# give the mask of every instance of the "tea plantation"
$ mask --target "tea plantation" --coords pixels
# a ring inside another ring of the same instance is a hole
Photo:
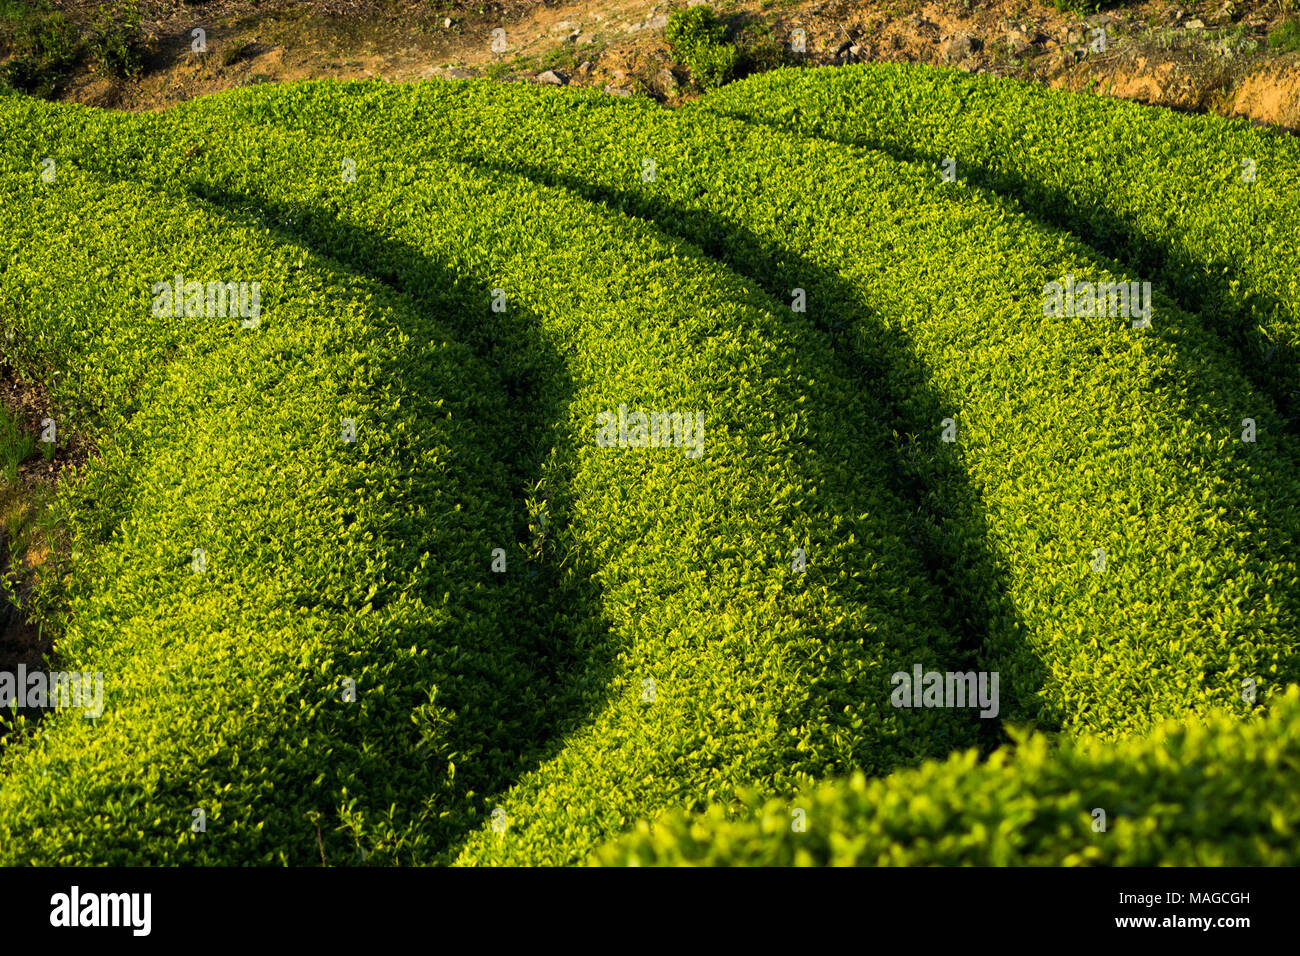
[[[52,670],[103,674],[103,713],[11,711],[0,746],[0,864],[1264,864],[1300,862],[1300,438],[1293,418],[1300,379],[1300,144],[1249,126],[922,68],[875,67],[770,73],[726,86],[679,110],[584,91],[466,81],[403,86],[325,81],[224,92],[155,114],[123,115],[0,93],[0,329],[7,361],[47,389],[59,424],[96,450],[53,505],[70,541],[56,573],[43,574],[34,613],[58,634]],[[900,690],[898,680],[931,672],[979,675],[982,705]],[[1049,289],[1122,283],[1130,310],[1053,308]]]

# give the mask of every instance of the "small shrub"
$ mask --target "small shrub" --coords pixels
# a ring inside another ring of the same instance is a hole
[[[125,78],[137,77],[143,70],[146,46],[142,35],[139,8],[133,3],[125,3],[110,9],[101,6],[91,32],[90,45],[98,60],[97,69],[104,75]]]
[[[727,83],[735,76],[742,59],[740,50],[726,40],[726,28],[711,8],[701,5],[673,12],[665,28],[665,37],[675,58],[687,67],[695,84],[702,90],[714,89]]]
[[[222,55],[221,60],[222,64],[226,66],[232,65],[240,59],[249,48],[249,43],[241,39],[226,47]]]
[[[1281,52],[1293,52],[1300,51],[1300,17],[1293,17],[1287,20],[1269,35],[1268,44],[1270,49]]]
[[[51,95],[83,55],[84,41],[62,13],[53,13],[31,21],[24,25],[15,41],[16,56],[0,72],[0,81],[17,89],[40,96]]]
[[[799,59],[792,52],[788,43],[783,43],[770,36],[766,36],[754,41],[741,43],[741,59],[738,72],[743,75],[766,72],[771,70],[798,65]]]
[[[726,42],[726,28],[709,6],[698,5],[671,13],[665,29],[665,39],[674,50],[685,49],[699,45],[717,45]]]
[[[694,80],[701,89],[712,89],[722,86],[734,77],[740,62],[740,54],[736,47],[730,44],[721,45],[701,45],[690,52],[687,56],[686,64]]]

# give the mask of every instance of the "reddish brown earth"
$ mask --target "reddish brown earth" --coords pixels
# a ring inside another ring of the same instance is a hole
[[[682,3],[659,0],[519,0],[480,4],[458,0],[348,0],[179,3],[174,0],[143,0],[145,28],[154,49],[146,75],[130,81],[101,78],[87,65],[60,94],[65,99],[125,109],[157,109],[194,96],[243,85],[325,76],[409,81],[443,76],[489,75],[504,80],[546,81],[644,93],[673,104],[690,96],[685,72],[674,64],[662,36],[667,14]],[[1264,3],[1217,0],[1195,3],[1145,2],[1083,17],[1034,0],[869,0],[720,0],[712,4],[744,41],[788,45],[793,29],[807,31],[806,61],[817,65],[878,60],[952,64],[964,70],[1013,76],[1183,109],[1214,110],[1300,130],[1300,53],[1270,54],[1266,39],[1291,13],[1288,0]],[[99,4],[81,0],[53,0],[75,20],[89,18]],[[206,33],[207,52],[191,50],[194,28]],[[493,50],[492,30],[505,30],[505,50]],[[1107,31],[1106,50],[1093,49],[1096,29]]]

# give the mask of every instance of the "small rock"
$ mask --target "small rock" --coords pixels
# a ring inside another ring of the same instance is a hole
[[[611,84],[604,87],[604,91],[606,94],[625,98],[629,98],[633,96],[633,92],[629,89],[617,87]]]
[[[656,84],[661,93],[669,93],[673,92],[677,89],[679,84],[675,75],[671,69],[666,68],[661,70],[656,75]]]
[[[548,70],[535,77],[538,83],[553,85],[563,85],[568,81],[563,75],[553,70]]]
[[[1200,30],[1205,28],[1205,23],[1199,19],[1191,19],[1184,24],[1185,28],[1191,30]]]
[[[443,22],[443,27],[446,29],[450,29],[453,24],[453,20],[450,18],[445,18]]]
[[[1067,44],[1073,44],[1081,42],[1082,38],[1082,33],[1076,29],[1070,29],[1067,31],[1066,40]]]
[[[472,70],[459,67],[454,67],[446,70],[446,77],[454,79],[467,79],[475,77],[477,74]]]
[[[981,39],[968,35],[958,35],[951,40],[943,47],[943,54],[946,62],[957,63],[962,61],[981,49],[983,45]]]
[[[858,57],[862,52],[862,46],[855,44],[850,46],[848,52],[852,57]]]
[[[592,62],[588,60],[581,63],[578,68],[578,72],[585,74],[591,70],[593,66]]]
[[[653,16],[645,22],[645,28],[655,30],[663,29],[667,26],[668,17],[665,13],[657,16]]]

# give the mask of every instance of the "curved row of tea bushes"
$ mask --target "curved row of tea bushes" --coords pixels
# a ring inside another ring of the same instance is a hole
[[[430,283],[427,261],[454,257],[473,273],[486,275],[536,320],[580,384],[569,413],[579,425],[626,402],[630,408],[699,410],[707,418],[706,454],[697,462],[674,450],[649,451],[674,465],[655,477],[639,451],[588,449],[577,457],[571,510],[551,513],[552,522],[579,524],[580,545],[602,584],[602,615],[623,646],[605,710],[504,801],[507,835],[488,834],[465,858],[490,861],[571,861],[651,808],[723,799],[742,780],[786,792],[842,766],[882,770],[973,738],[977,720],[970,712],[897,710],[890,704],[891,674],[914,667],[964,669],[968,654],[941,628],[942,604],[900,529],[908,526],[910,503],[895,497],[884,416],[849,380],[825,336],[688,247],[601,208],[513,177],[495,174],[490,191],[445,185],[470,176],[457,164],[365,166],[371,185],[345,183],[320,143],[260,131],[255,149],[214,143],[181,175],[189,188],[276,223],[320,249],[382,276],[417,298]],[[795,547],[809,560],[807,574],[793,571]]]
[[[1024,660],[1026,673],[1033,669],[1033,656],[1051,648],[1045,638],[1071,637],[1062,659],[1094,663],[1095,671],[1074,676],[1063,666],[1058,672],[1066,687],[1084,691],[1063,707],[1077,727],[1139,728],[1160,712],[1174,713],[1189,705],[1204,709],[1207,686],[1223,701],[1233,698],[1237,676],[1262,670],[1261,690],[1265,697],[1291,664],[1288,593],[1294,575],[1275,557],[1270,536],[1288,528],[1291,492],[1282,454],[1265,445],[1249,447],[1247,457],[1214,468],[1212,455],[1185,460],[1182,439],[1219,410],[1219,398],[1242,388],[1213,341],[1203,336],[1189,316],[1175,316],[1182,324],[1169,328],[1157,322],[1152,330],[1173,340],[1154,339],[1152,351],[1135,350],[1138,360],[1126,365],[1113,357],[1131,355],[1134,349],[1092,349],[1099,342],[1064,333],[1061,346],[1042,335],[1033,344],[1047,353],[1024,396],[1024,375],[996,393],[1012,405],[1013,421],[1031,416],[1033,399],[1054,397],[1089,380],[1088,362],[1100,356],[1121,388],[1152,381],[1159,385],[1144,412],[1154,421],[1125,419],[1122,408],[1103,408],[1122,423],[1144,426],[1152,436],[1190,407],[1192,431],[1177,431],[1154,452],[1137,457],[1139,485],[1128,504],[1137,506],[1136,526],[1146,531],[1136,557],[1154,554],[1154,528],[1167,527],[1189,539],[1187,553],[1219,559],[1219,565],[1179,578],[1181,554],[1157,563],[1155,571],[1174,569],[1175,577],[1147,579],[1131,568],[1119,582],[1126,590],[1119,596],[1077,591],[1035,583],[1029,571],[1052,567],[1049,557],[1035,553],[1040,542],[1061,551],[1060,528],[1079,518],[1054,512],[1077,504],[1043,464],[1022,479],[1029,487],[1029,502],[1048,505],[1037,509],[1016,502],[1014,481],[1004,475],[994,484],[996,512],[1017,522],[1009,529],[994,523],[985,532],[976,519],[988,502],[988,468],[973,470],[975,501],[964,501],[958,468],[972,462],[966,423],[959,420],[959,443],[965,455],[917,454],[929,449],[919,428],[892,448],[871,451],[877,425],[910,432],[910,425],[937,410],[963,409],[964,375],[987,392],[1000,384],[983,381],[994,368],[981,368],[977,352],[989,346],[975,335],[960,343],[972,354],[931,381],[931,365],[908,361],[915,350],[928,362],[936,353],[936,329],[918,339],[915,330],[926,332],[932,318],[903,308],[896,320],[888,310],[900,297],[883,282],[870,283],[870,269],[858,261],[846,280],[830,259],[872,257],[876,266],[899,269],[904,250],[935,235],[946,211],[954,247],[971,266],[967,239],[995,235],[994,260],[1022,265],[1012,253],[1027,237],[1031,253],[1054,241],[1051,233],[1027,228],[1010,209],[965,189],[962,203],[944,205],[915,170],[855,151],[817,143],[805,157],[791,138],[754,136],[740,124],[715,122],[705,130],[693,129],[640,104],[608,105],[599,99],[567,93],[548,98],[530,90],[507,92],[466,85],[395,92],[372,87],[321,85],[212,98],[160,116],[123,119],[133,132],[95,145],[97,114],[52,140],[54,149],[65,143],[75,160],[113,174],[148,178],[180,199],[193,191],[234,215],[251,214],[296,239],[324,244],[345,263],[371,267],[416,302],[436,289],[405,286],[427,275],[406,254],[421,247],[420,230],[428,223],[448,222],[436,231],[461,229],[461,246],[444,235],[439,248],[474,250],[483,246],[481,231],[465,227],[467,212],[451,200],[471,201],[468,194],[430,192],[429,182],[456,176],[454,165],[429,162],[447,150],[483,167],[515,167],[515,173],[552,182],[582,194],[588,200],[656,220],[662,230],[682,233],[788,302],[785,286],[794,275],[814,274],[814,283],[808,283],[812,327],[802,315],[782,310],[780,331],[800,335],[798,357],[817,343],[845,392],[835,406],[850,410],[861,401],[867,446],[854,446],[846,457],[848,465],[829,485],[852,489],[856,472],[872,494],[876,485],[895,489],[900,479],[928,481],[909,502],[916,510],[903,516],[891,492],[877,508],[887,529],[898,529],[925,556],[978,554],[981,536],[988,535],[1000,552],[1008,541],[1034,544],[1026,556],[1010,550],[1011,596],[1018,611],[1027,595],[1034,620],[1030,632],[1044,638]],[[473,835],[461,858],[466,862],[566,859],[602,833],[618,828],[623,813],[651,812],[654,803],[677,802],[692,804],[727,799],[727,788],[746,774],[718,771],[728,749],[711,741],[711,704],[699,708],[701,738],[656,751],[666,769],[644,769],[655,761],[635,760],[628,770],[620,748],[646,756],[627,735],[634,708],[613,706],[609,724],[597,717],[584,729],[580,747],[558,751],[536,774],[527,774],[505,804],[507,831],[501,838],[486,828]],[[902,602],[942,609],[935,617],[952,621],[964,649],[985,627],[992,636],[990,657],[1017,654],[1010,637],[1017,628],[1001,617],[1008,607],[994,587],[981,592],[977,581],[996,583],[997,573],[986,567],[964,568],[965,577],[942,565],[925,569],[940,583],[940,595],[925,586],[923,574],[902,576],[920,600]],[[856,765],[867,751],[858,735],[877,725],[851,714],[849,723],[828,727],[822,705],[824,690],[814,678],[811,691],[801,683],[806,674],[793,682],[810,703],[808,728],[823,740],[794,743],[809,777],[836,771],[830,764]],[[1125,433],[1108,418],[1078,438],[1079,472],[1106,493],[1098,497],[1112,523],[1126,492],[1113,474],[1134,463],[1133,450],[1115,437]],[[531,249],[586,243],[591,213],[582,203],[571,203],[560,212],[548,205],[517,244]],[[634,662],[651,659],[644,649],[653,643],[644,633],[636,651],[620,658],[610,670],[625,692],[622,703],[639,705],[644,686],[636,683]],[[23,127],[17,132],[31,137],[13,153],[15,169],[36,170],[35,159],[52,144],[40,140],[48,131]],[[1149,630],[1171,619],[1187,633],[1147,632],[1125,640],[1124,613],[1135,604]],[[573,501],[591,503],[604,500],[579,483],[581,459],[554,472],[575,474],[575,479],[548,483],[577,490]],[[519,203],[502,203],[497,196],[480,195],[477,213],[484,217],[516,216]],[[1145,684],[1137,675],[1141,667],[1117,652],[1168,655]],[[850,212],[881,212],[886,237],[876,242]],[[962,735],[936,727],[931,733],[905,733],[909,743],[921,741],[925,748]],[[719,779],[723,786],[673,790],[672,777],[684,770],[696,780]],[[831,258],[818,259],[815,239],[832,235],[824,217],[848,232],[842,240],[827,241]],[[1134,693],[1107,696],[1115,677],[1097,671],[1115,662]],[[357,182],[344,187],[331,171],[345,157],[356,161]],[[1064,243],[1054,264],[1071,265],[1089,252],[1077,243]],[[493,347],[496,341],[511,342],[508,331],[497,329],[488,335],[489,354],[495,362],[514,352]],[[579,505],[547,507],[567,516],[561,527],[582,529]],[[654,182],[643,182],[646,143],[653,148],[659,174]],[[341,197],[358,186],[372,195],[382,183],[384,202]],[[586,248],[570,249],[579,273],[598,257]],[[1100,444],[1108,455],[1101,477],[1086,471]],[[290,160],[274,160],[271,174],[264,172],[262,142]],[[915,206],[899,197],[893,176],[901,171],[903,188],[914,187]],[[830,316],[819,302],[817,290],[829,291],[840,308]],[[829,390],[803,385],[796,398],[819,401]],[[853,506],[843,507],[844,492],[826,507],[829,514],[856,514]],[[747,312],[737,317],[721,310],[724,320],[746,330],[754,320]],[[977,462],[988,457],[988,428],[976,444]],[[735,201],[745,187],[759,194],[751,208]],[[408,245],[406,251],[379,243],[367,230]],[[620,607],[609,586],[600,597],[601,607]],[[960,205],[981,202],[984,215],[962,214]],[[846,186],[851,187],[839,205],[821,202]],[[1164,592],[1174,595],[1169,608],[1150,607]],[[1116,329],[1100,342],[1113,346],[1128,330]],[[871,325],[882,302],[892,321]],[[525,369],[506,374],[507,382],[526,383]],[[864,562],[849,552],[846,566],[849,575]],[[711,766],[697,766],[689,755],[702,750]],[[1213,373],[1200,386],[1187,380],[1198,371]],[[957,401],[942,393],[955,382],[962,386]],[[793,251],[786,246],[808,232],[813,238]],[[240,129],[244,145],[229,145],[231,129]],[[921,215],[920,227],[903,230],[914,211]],[[854,337],[842,333],[847,321],[866,334]],[[1191,373],[1175,360],[1188,355],[1196,361]],[[791,764],[787,754],[777,754],[778,774]],[[1257,561],[1242,557],[1261,543],[1264,550]],[[689,680],[675,674],[670,682],[696,690]],[[924,266],[942,275],[941,264],[932,256]],[[991,365],[1010,350],[1000,340]],[[871,591],[893,580],[873,578],[867,583]],[[1067,628],[1049,626],[1063,620],[1076,626],[1079,637]],[[857,383],[844,378],[846,372],[867,373]],[[869,469],[873,458],[886,458],[884,469]],[[779,673],[797,673],[802,664],[792,662]],[[875,678],[858,683],[868,692],[879,683]],[[1075,568],[1087,582],[1086,557]],[[846,440],[831,426],[831,445]],[[1024,455],[1013,441],[997,446]],[[786,789],[789,783],[771,778],[772,789]],[[961,350],[953,344],[940,354],[952,357]],[[824,742],[840,757],[827,761]],[[1055,322],[1055,332],[1070,333],[1070,326]],[[809,468],[802,450],[791,458]],[[340,208],[349,220],[329,221]],[[636,565],[630,560],[620,566],[628,575]],[[1058,434],[1047,452],[1063,447]],[[589,155],[581,142],[589,140],[596,155]],[[932,289],[926,293],[932,303],[942,303]],[[596,693],[606,684],[603,679],[591,682]],[[1119,635],[1118,647],[1100,645]],[[831,331],[823,337],[812,334],[814,327]],[[565,283],[555,278],[551,289],[564,289]],[[1204,607],[1205,622],[1191,618]],[[1004,668],[1004,702],[1008,682],[1009,668]],[[590,294],[590,301],[601,301],[606,293]],[[1003,327],[1015,331],[1017,323],[1004,320]],[[1173,488],[1158,486],[1167,474]],[[773,558],[784,568],[788,554]],[[1156,467],[1163,451],[1168,467]],[[950,519],[954,511],[964,520],[958,525]],[[1088,713],[1087,707],[1105,708],[1101,714]],[[942,546],[931,550],[931,533]],[[867,764],[870,771],[879,771],[881,762]],[[863,174],[863,166],[877,170],[874,176]],[[986,279],[993,269],[974,270]],[[781,182],[799,184],[782,191]],[[1203,526],[1209,541],[1197,537]],[[680,161],[666,166],[663,156]],[[1044,452],[1030,449],[1030,460]],[[535,293],[538,304],[550,297]],[[811,208],[800,200],[811,195]],[[708,677],[708,666],[695,673]],[[395,217],[401,229],[388,225]],[[1078,606],[1056,606],[1069,600]],[[942,651],[932,659],[948,659]]]
[[[1118,99],[1046,89],[1042,86],[946,69],[879,63],[842,69],[774,71],[725,88],[697,102],[701,109],[884,151],[903,159],[937,165],[951,156],[962,179],[1014,196],[1034,216],[1077,233],[1096,248],[1165,288],[1190,310],[1199,311],[1235,348],[1256,388],[1270,395],[1294,428],[1300,384],[1300,180],[1300,142],[1293,136],[1214,115],[1189,115]]]
[[[338,813],[366,858],[393,861],[438,859],[481,805],[459,790],[460,806],[444,793],[468,774],[481,801],[523,779],[502,803],[508,836],[492,842],[490,858],[555,861],[579,858],[633,820],[675,804],[701,807],[743,784],[786,793],[823,776],[861,767],[877,772],[973,742],[977,720],[965,711],[895,709],[889,675],[912,667],[961,668],[968,655],[939,623],[941,604],[898,528],[907,524],[907,504],[892,493],[883,421],[845,376],[824,335],[806,323],[790,323],[766,297],[683,243],[551,189],[445,162],[414,170],[395,164],[368,190],[336,179],[336,164],[317,144],[265,133],[255,146],[212,144],[151,200],[159,207],[203,211],[203,230],[221,235],[212,212],[296,250],[383,283],[414,315],[438,315],[495,368],[511,404],[492,419],[544,425],[535,479],[521,490],[497,473],[495,480],[527,501],[525,548],[535,559],[515,573],[594,581],[565,608],[550,599],[547,656],[500,688],[505,695],[550,664],[566,670],[550,680],[574,687],[545,747],[559,754],[542,763],[527,725],[489,732],[475,722],[535,706],[546,675],[515,701],[445,693],[459,672],[518,667],[508,656],[492,667],[487,656],[520,604],[484,610],[482,623],[457,615],[454,626],[482,632],[483,655],[467,655],[456,631],[422,635],[450,657],[435,700],[414,699],[428,685],[406,680],[383,732],[407,744],[383,752],[394,811],[385,814],[367,790],[337,797]],[[704,454],[694,459],[679,449],[600,448],[594,442],[596,415],[620,406],[705,414]],[[148,147],[124,121],[121,134],[67,166]],[[239,764],[264,751],[231,736],[221,752]],[[464,453],[437,466],[453,473],[480,469],[476,454]],[[462,547],[475,546],[485,573],[492,535],[476,530]],[[125,233],[104,240],[130,249],[139,220],[120,215]],[[272,759],[265,780],[294,794],[300,782],[279,777]],[[393,573],[427,574],[425,562],[393,560]],[[19,768],[30,775],[58,756],[41,752]],[[343,354],[354,356],[373,346],[360,329]],[[329,758],[330,773],[346,779],[349,760]],[[807,554],[807,572],[791,568],[795,547]],[[443,565],[442,551],[430,547],[427,565]],[[388,495],[369,503],[377,521]],[[321,827],[338,823],[321,804]],[[289,840],[305,857],[315,844]],[[279,542],[258,548],[270,560]],[[488,307],[503,292],[504,312]]]
[[[65,163],[55,183],[4,175],[0,221],[7,267],[0,280],[5,321],[23,365],[52,383],[59,402],[79,409],[99,453],[60,498],[73,540],[56,669],[102,674],[103,715],[94,721],[68,709],[15,727],[0,756],[0,857],[6,864],[293,863],[424,860],[484,816],[472,785],[500,779],[475,768],[457,780],[428,772],[427,747],[519,747],[549,732],[548,715],[572,693],[547,672],[571,653],[546,632],[548,589],[491,575],[488,548],[493,541],[510,545],[522,526],[507,464],[494,454],[518,424],[494,369],[433,314],[418,312],[400,297],[262,229],[228,220],[185,200],[98,181]],[[176,274],[263,283],[258,327],[234,318],[154,316],[151,283]],[[466,726],[446,728],[430,700],[436,687],[438,704],[459,707]],[[342,418],[356,420],[356,442],[342,440]]]
[[[1081,281],[1134,280],[1080,241],[1030,221],[1011,204],[963,183],[942,183],[936,169],[697,111],[675,113],[585,93],[459,83],[396,88],[373,84],[319,83],[208,99],[157,121],[190,148],[214,149],[213,137],[182,132],[238,122],[252,140],[284,130],[357,163],[358,174],[441,155],[567,188],[594,203],[647,219],[696,243],[785,302],[796,287],[806,292],[809,319],[831,334],[837,352],[855,359],[861,388],[881,397],[897,439],[892,453],[922,502],[910,531],[934,561],[949,615],[964,643],[984,645],[983,667],[1000,672],[1004,716],[1100,734],[1141,732],[1158,719],[1242,704],[1242,681],[1254,680],[1263,698],[1296,676],[1297,570],[1291,546],[1297,522],[1296,458],[1288,436],[1271,427],[1273,407],[1250,388],[1229,351],[1198,321],[1156,290],[1151,328],[1135,329],[1127,318],[1044,316],[1044,287],[1072,275]],[[956,443],[942,443],[943,419],[953,419]],[[1247,418],[1258,423],[1257,442],[1243,442]],[[164,176],[187,176],[182,163]]]
[[[696,818],[678,812],[638,826],[634,832],[598,852],[592,861],[607,865],[769,865],[1182,866],[1295,865],[1300,862],[1300,693],[1293,687],[1276,702],[1268,719],[1242,721],[1237,715],[1214,715],[1203,722],[1165,724],[1149,736],[1120,742],[1062,741],[1059,748],[1037,733],[1023,737],[1013,751],[1001,751],[983,763],[973,750],[871,782],[860,775],[819,787],[791,800],[753,801],[733,820],[719,808]]]

